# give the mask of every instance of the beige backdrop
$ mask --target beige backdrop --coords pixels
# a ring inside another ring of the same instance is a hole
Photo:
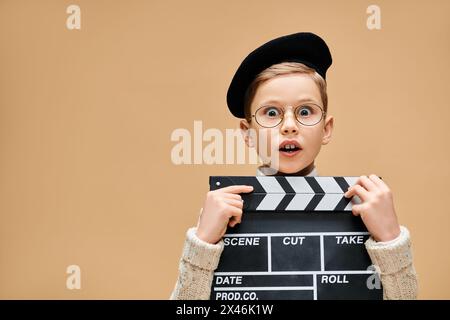
[[[207,190],[209,175],[255,175],[255,165],[173,165],[170,155],[174,144],[169,138],[176,128],[193,129],[194,120],[203,120],[203,128],[236,128],[239,122],[227,111],[225,96],[231,78],[242,59],[254,48],[275,37],[300,31],[312,31],[322,36],[330,46],[335,61],[328,73],[330,112],[336,117],[333,141],[323,148],[316,162],[319,175],[346,175],[379,174],[392,189],[399,218],[412,232],[415,261],[420,281],[420,298],[450,299],[450,257],[448,246],[450,212],[446,198],[450,189],[449,152],[449,124],[450,36],[450,1],[248,1],[234,0],[209,1],[1,1],[0,9],[0,298],[40,298],[87,299],[110,298],[164,299],[169,296],[176,279],[179,258],[187,228],[195,224]],[[367,8],[372,3],[381,7],[382,29],[369,31],[366,26]],[[81,267],[81,290],[66,289],[66,267],[73,264]],[[66,8],[74,3],[81,7],[81,30],[68,30]]]

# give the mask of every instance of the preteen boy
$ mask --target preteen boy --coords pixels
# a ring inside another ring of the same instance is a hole
[[[232,114],[241,120],[240,125],[246,144],[257,149],[261,155],[260,144],[255,139],[265,133],[270,151],[269,159],[276,153],[278,160],[276,164],[269,162],[257,169],[257,175],[287,175],[318,176],[314,161],[322,146],[329,143],[332,135],[334,118],[328,112],[326,72],[332,62],[330,51],[323,39],[312,33],[301,32],[280,37],[267,42],[250,53],[240,65],[233,78],[227,93],[227,104]],[[415,299],[417,295],[417,278],[413,263],[409,230],[398,223],[391,190],[376,174],[360,176],[356,183],[345,193],[346,197],[358,196],[362,203],[352,205],[353,215],[359,215],[371,235],[365,245],[373,264],[379,268],[383,287],[384,299]],[[240,194],[251,192],[252,186],[229,186],[208,193],[197,226],[188,230],[179,266],[179,275],[170,299],[209,299],[214,271],[217,267],[224,245],[222,238],[228,226],[233,227],[241,221],[243,204]]]

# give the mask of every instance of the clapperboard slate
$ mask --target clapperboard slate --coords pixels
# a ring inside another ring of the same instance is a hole
[[[360,217],[355,217],[351,211],[353,204],[361,202],[357,196],[350,199],[343,196],[348,187],[355,184],[358,177],[260,176],[210,176],[210,191],[232,185],[250,185],[254,187],[253,192],[248,194],[240,194],[245,202],[241,224],[228,229],[224,237],[225,247],[214,275],[211,291],[211,299],[216,300],[319,299],[383,299],[381,284],[363,243],[368,239],[369,235]]]

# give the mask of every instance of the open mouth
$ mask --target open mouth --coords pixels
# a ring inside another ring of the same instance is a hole
[[[298,153],[301,149],[301,148],[298,142],[296,141],[283,141],[280,145],[279,150],[282,154],[289,155],[293,155]]]
[[[287,145],[283,147],[282,146],[279,150],[281,151],[290,153],[300,150],[300,148],[296,146],[291,144],[292,145]]]

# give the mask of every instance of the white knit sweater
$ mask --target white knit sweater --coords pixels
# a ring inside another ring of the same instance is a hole
[[[413,263],[409,231],[406,227],[401,226],[401,233],[397,238],[387,242],[377,242],[371,237],[365,242],[365,246],[371,259],[372,264],[379,267],[383,289],[383,299],[416,299],[418,287],[417,275]],[[224,243],[222,239],[216,244],[211,244],[203,241],[196,236],[196,227],[188,229],[179,265],[179,272],[175,287],[170,295],[170,299],[194,300],[197,299],[210,299],[210,293],[214,271],[218,266],[221,254],[224,248]],[[306,176],[317,176],[316,167]],[[258,169],[257,175],[264,175],[263,171]]]

